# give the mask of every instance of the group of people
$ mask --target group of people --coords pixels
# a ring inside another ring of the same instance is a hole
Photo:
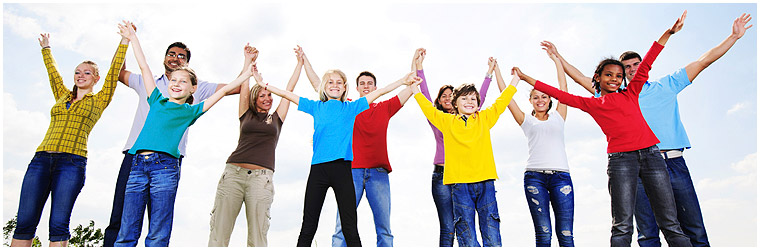
[[[613,218],[610,246],[630,246],[635,218],[641,246],[660,246],[659,234],[661,230],[669,246],[709,246],[697,197],[682,154],[691,147],[680,119],[676,97],[699,73],[727,52],[749,27],[750,15],[743,14],[733,22],[732,33],[717,46],[673,74],[650,81],[648,71],[670,37],[682,29],[686,12],[656,40],[643,58],[630,50],[617,59],[602,60],[589,78],[565,60],[550,41],[540,43],[556,67],[559,89],[533,78],[513,66],[511,83],[507,86],[495,58],[489,58],[487,74],[479,91],[474,84],[443,85],[433,100],[423,69],[426,49],[416,49],[409,73],[380,89],[372,72],[362,71],[355,80],[360,99],[347,100],[348,78],[340,69],[328,70],[320,79],[300,46],[295,49],[297,64],[284,90],[265,82],[257,68],[258,49],[245,45],[243,67],[238,77],[226,85],[201,81],[189,66],[190,49],[179,41],[168,46],[164,59],[165,73],[154,78],[145,58],[133,23],[126,21],[118,25],[121,39],[100,92],[92,93],[100,77],[96,63],[87,60],[76,67],[73,90],[66,89],[51,52],[48,33],[38,39],[56,103],[51,110],[51,124],[24,177],[12,246],[30,246],[48,196],[52,196],[50,222],[50,246],[66,246],[69,239],[69,221],[75,200],[84,185],[88,134],[112,99],[118,80],[134,90],[140,98],[117,179],[109,227],[105,231],[105,246],[136,246],[141,234],[143,217],[147,208],[150,226],[145,241],[145,246],[168,246],[172,230],[174,206],[189,127],[224,96],[239,93],[240,135],[237,148],[229,155],[219,182],[211,215],[208,246],[228,246],[237,215],[245,202],[249,246],[267,246],[267,234],[274,191],[275,148],[291,102],[313,117],[313,156],[305,190],[302,225],[296,246],[311,246],[328,188],[333,188],[338,207],[333,246],[360,246],[356,208],[364,195],[372,210],[378,246],[393,246],[390,219],[391,205],[389,175],[392,170],[387,151],[388,122],[413,96],[430,125],[436,141],[432,178],[432,194],[440,224],[439,246],[453,246],[455,235],[459,246],[501,246],[500,221],[494,184],[497,177],[490,131],[507,108],[528,139],[529,155],[524,175],[524,192],[535,230],[536,246],[551,246],[552,230],[549,207],[554,211],[556,235],[560,246],[573,246],[574,191],[564,144],[564,126],[569,105],[590,114],[607,138],[609,190]],[[535,87],[528,93],[532,109],[528,116],[512,99],[521,80]],[[303,68],[320,100],[311,100],[293,93]],[[141,74],[129,72],[124,64],[128,44],[132,45]],[[595,96],[583,97],[568,93],[566,74]],[[501,92],[491,106],[482,109],[493,75]],[[376,99],[405,84],[397,95],[383,102]],[[272,93],[283,98],[272,113]],[[478,242],[475,224],[476,214],[482,240]]]

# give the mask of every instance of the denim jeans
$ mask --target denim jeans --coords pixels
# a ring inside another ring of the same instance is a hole
[[[611,198],[611,208],[613,220],[611,241],[611,246],[630,246],[633,228],[633,218],[637,189],[637,178],[641,178],[646,193],[651,200],[657,224],[661,227],[669,246],[691,246],[688,238],[682,231],[678,222],[676,208],[665,162],[660,155],[659,148],[655,145],[646,148],[633,151],[612,153],[608,154],[608,187]]]
[[[548,174],[531,171],[526,171],[524,175],[524,190],[533,222],[535,231],[537,247],[551,247],[552,225],[549,210],[550,202],[554,212],[556,232],[558,241],[561,247],[574,247],[573,232],[574,206],[574,193],[572,181],[569,173],[565,172],[556,172],[552,174]]]
[[[690,174],[683,157],[665,159],[672,187],[678,215],[677,217],[683,231],[689,238],[693,247],[710,247],[707,236],[699,203]],[[643,186],[639,180],[639,191],[637,195],[635,217],[639,234],[638,239],[639,246],[644,247],[657,247],[661,246],[659,235],[659,229],[654,218],[648,197],[642,192]]]
[[[442,180],[443,178],[443,173],[434,172],[432,175],[432,195],[437,211],[440,226],[439,247],[453,247],[455,233],[452,196],[452,192],[451,185],[444,185]]]
[[[119,234],[114,246],[119,247],[132,247],[136,246],[141,233],[143,218],[148,202],[152,203],[149,212],[149,231],[144,243],[146,247],[160,246],[164,247],[168,246],[172,228],[174,206],[180,174],[179,159],[164,153],[157,152],[148,154],[138,154],[134,156],[132,166],[126,188],[123,213]]]
[[[118,235],[120,228],[124,205],[124,200],[126,188],[133,160],[134,154],[128,153],[128,150],[123,151],[124,157],[119,170],[115,187],[112,209],[109,224],[104,231],[104,247],[113,247]],[[149,210],[152,208],[149,200],[146,208]],[[179,165],[182,166],[182,156],[179,161]],[[150,213],[148,217],[150,221]]]
[[[501,246],[500,227],[500,221],[497,203],[495,195],[494,180],[487,180],[475,183],[460,183],[452,184],[452,198],[454,206],[454,221],[458,242],[460,247],[479,247],[480,245],[477,240],[475,229],[475,214],[477,213],[479,218],[478,222],[484,247],[490,247]]]
[[[86,158],[81,156],[67,153],[58,153],[36,152],[27,169],[22,184],[17,215],[17,226],[14,232],[13,239],[22,240],[29,240],[33,239],[40,220],[43,208],[49,195],[51,198],[51,211],[49,223],[49,238],[50,242],[65,241],[70,239],[69,227],[70,219],[73,207],[78,195],[83,187],[85,182]]]
[[[373,214],[374,222],[377,238],[376,247],[393,247],[393,238],[390,227],[390,210],[391,206],[390,189],[388,174],[387,170],[383,168],[352,168],[352,175],[356,200],[356,206],[358,207],[365,189],[367,194],[367,200]],[[338,213],[336,221],[336,231],[332,238],[332,247],[346,247],[346,243],[342,231],[340,216]]]

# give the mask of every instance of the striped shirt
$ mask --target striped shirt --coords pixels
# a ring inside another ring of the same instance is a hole
[[[112,99],[117,83],[120,70],[124,61],[128,45],[120,44],[112,61],[102,89],[96,94],[88,93],[81,100],[75,101],[67,110],[66,103],[71,101],[73,97],[71,91],[64,86],[62,77],[58,71],[57,66],[49,48],[43,48],[42,53],[54,97],[57,101],[51,110],[51,122],[42,142],[36,151],[51,151],[69,153],[87,157],[87,143],[90,132]]]

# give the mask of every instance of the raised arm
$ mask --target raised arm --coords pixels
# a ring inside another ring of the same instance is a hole
[[[524,121],[525,115],[519,107],[513,98],[510,102],[507,107],[518,125],[521,125]],[[503,92],[507,87],[504,81],[498,64],[494,61],[495,67],[494,66],[495,75],[500,92]],[[517,82],[520,80],[517,76],[513,76],[510,85],[516,85],[516,83],[513,84],[512,82]]]
[[[119,71],[118,80],[120,82],[121,82],[128,87],[129,87],[129,78],[131,74],[131,71],[126,70],[126,60],[122,63],[121,70]],[[133,23],[132,26],[136,33],[136,25],[135,27]]]
[[[489,57],[488,68],[486,75],[482,84],[479,92],[481,101],[480,104],[480,108],[479,106],[480,109],[485,102],[485,101],[487,94],[492,78],[492,77],[496,63],[496,59],[492,57]]]
[[[292,102],[298,106],[299,102],[300,96],[297,95],[290,91],[280,89],[274,86],[268,85],[270,84],[265,84],[264,86],[265,90],[267,90],[274,94],[275,94]]]
[[[556,55],[559,59],[562,64],[564,71],[568,75],[577,83],[592,94],[594,94],[596,90],[594,88],[592,82],[592,78],[586,76],[582,74],[579,70],[564,59],[558,52],[555,45],[548,41],[541,42],[542,49],[546,50],[549,55]]]
[[[744,13],[733,22],[732,29],[732,33],[724,40],[720,44],[704,53],[700,58],[693,62],[688,64],[685,69],[690,82],[691,82],[705,69],[714,62],[725,54],[735,43],[739,39],[745,34],[746,30],[752,27],[752,25],[746,26],[752,18],[749,14]]]
[[[686,17],[687,11],[685,10],[682,14],[682,16],[674,23],[672,27],[666,30],[657,41],[660,45],[665,46],[665,45],[669,39],[670,36],[676,33],[682,29]]]
[[[133,51],[135,55],[136,60],[140,68],[146,92],[149,96],[151,94],[156,86],[155,81],[152,76],[152,73],[148,65],[142,49],[136,34],[134,27],[131,22],[123,21],[123,23],[119,25],[120,32],[119,32],[122,37],[126,37],[132,43],[133,47]]]
[[[254,64],[250,63],[248,69],[241,74],[234,80],[231,83],[227,84],[213,94],[203,102],[203,112],[207,111],[217,103],[220,99],[229,94],[229,92],[239,89],[242,83],[250,78],[252,74],[253,70]]]
[[[249,101],[250,99],[251,90],[249,84],[251,78],[248,78],[242,82],[240,87],[239,102],[239,117],[241,117],[250,107]],[[254,72],[256,70],[255,61],[258,55],[258,50],[247,43],[244,47],[243,51],[244,55],[244,65],[250,65],[252,62],[254,65]],[[255,76],[259,74],[256,71],[253,75]]]
[[[63,80],[57,68],[57,63],[52,55],[49,43],[49,33],[44,34],[40,34],[41,37],[38,40],[41,47],[41,51],[43,56],[43,60],[48,74],[50,83],[51,89],[56,100],[70,91],[63,85]],[[72,100],[77,97],[73,95]]]
[[[418,72],[418,68],[421,72],[422,66],[422,59],[424,51],[423,48],[419,48],[415,51],[411,65],[412,72],[415,72],[418,77],[424,77],[424,74]],[[397,95],[402,106],[405,104],[412,95],[412,89],[411,85],[405,88]]]
[[[304,63],[301,57],[296,52],[297,59],[298,59],[296,67],[286,87],[287,91],[292,93],[300,76]],[[286,117],[287,113],[289,109],[290,101],[281,98],[279,105],[278,103],[277,112],[283,122]]]
[[[415,51],[414,62],[416,69],[417,76],[421,78],[421,82],[418,88],[413,86],[413,95],[415,89],[421,92],[428,100],[432,102],[433,100],[431,97],[424,73],[422,64],[424,60],[427,51],[423,48],[419,48]]]
[[[547,53],[554,63],[556,68],[559,86],[560,91],[568,92],[567,83],[564,70],[563,65],[560,58],[555,54],[549,53],[547,50]],[[563,103],[559,102],[556,109],[557,111],[564,120],[566,120],[567,110],[567,105]]]
[[[123,36],[122,36],[121,40],[114,55],[104,82],[104,84],[100,91],[95,95],[96,99],[100,101],[98,105],[102,105],[102,107],[106,107],[111,102],[117,86],[118,77],[122,68],[123,64],[125,60],[125,56],[129,43],[129,39]]]
[[[317,92],[321,81],[319,77],[315,72],[312,67],[308,59],[303,51],[302,47],[301,47],[297,45],[297,48],[295,48],[295,52],[299,55],[301,61],[302,60],[303,61],[304,69],[306,72],[307,77],[309,80],[314,90]]]
[[[402,85],[409,85],[417,79],[415,72],[410,72],[402,78],[384,87],[371,92],[365,96],[368,103],[371,103],[378,98],[383,95],[393,90]]]

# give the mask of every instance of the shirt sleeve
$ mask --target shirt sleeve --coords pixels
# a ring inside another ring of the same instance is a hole
[[[483,107],[481,106],[484,104],[488,90],[489,87],[491,82],[491,78],[486,77],[480,89],[480,104],[479,109]]]
[[[199,81],[198,83],[198,87],[195,93],[193,94],[195,103],[198,103],[205,100],[215,93],[217,88],[219,84],[206,82],[207,81]]]
[[[414,96],[423,113],[430,123],[437,128],[442,131],[446,130],[448,128],[443,127],[446,115],[453,116],[455,115],[445,113],[435,108],[431,102],[425,98],[425,96],[420,93],[414,94]]]
[[[106,76],[105,82],[101,90],[96,94],[97,100],[99,100],[99,104],[104,108],[108,106],[112,99],[117,85],[119,75],[123,64],[125,60],[125,56],[128,46],[129,45],[123,44],[119,44],[116,52],[113,58],[107,75]]]
[[[197,104],[191,105],[190,106],[191,110],[193,119],[192,120],[189,125],[193,125],[197,120],[201,116],[206,113],[203,110],[203,108],[205,101],[203,101]]]
[[[147,101],[149,105],[154,103],[160,100],[163,96],[157,87],[156,87],[147,99]]]
[[[648,80],[650,71],[653,63],[657,57],[664,47],[664,46],[654,41],[650,49],[644,57],[631,82],[628,87],[628,91],[637,96],[639,95],[644,84]]]
[[[357,115],[366,110],[369,108],[369,105],[367,101],[366,97],[362,97],[350,103],[353,105],[354,113],[354,115]]]
[[[423,70],[417,70],[417,76],[421,78],[422,81],[419,86],[420,90],[421,93],[430,101],[432,101],[433,100],[430,95],[429,90]]]
[[[485,110],[479,112],[483,119],[488,122],[489,127],[491,127],[495,124],[499,117],[505,110],[507,106],[516,92],[516,87],[510,84],[501,94],[495,101],[494,103]]]
[[[383,104],[387,107],[387,111],[390,117],[396,114],[403,106],[400,101],[400,100],[397,95],[392,98],[383,102]]]
[[[298,106],[298,110],[304,112],[313,116],[314,109],[316,105],[316,101],[310,100],[306,98],[300,96]]]
[[[655,81],[666,87],[674,93],[679,93],[693,82],[688,79],[688,75],[684,67],[669,75],[665,76]],[[652,82],[650,80],[650,85]]]
[[[570,94],[555,87],[546,84],[542,82],[537,80],[535,84],[535,89],[555,98],[560,102],[572,107],[578,108],[582,110],[587,112],[589,107],[588,101],[593,98],[583,97],[579,96]]]
[[[66,95],[70,95],[71,92],[67,89],[63,83],[63,80],[57,68],[57,64],[55,60],[52,55],[50,48],[43,48],[42,53],[45,66],[48,74],[49,80],[54,97],[57,100]]]
[[[141,74],[133,73],[131,73],[129,77],[129,87],[135,90],[138,94],[142,92],[145,92],[144,82]]]

